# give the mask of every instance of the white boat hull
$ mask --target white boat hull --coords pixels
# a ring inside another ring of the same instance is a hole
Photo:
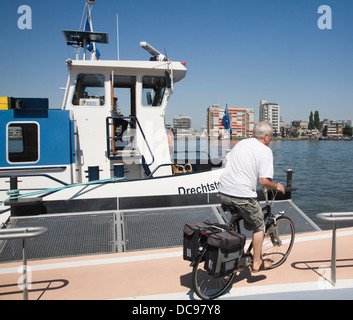
[[[50,205],[51,209],[57,213],[61,213],[62,203],[68,203],[73,200],[94,201],[103,203],[108,200],[113,208],[119,209],[119,204],[122,198],[134,198],[160,196],[164,197],[181,195],[192,195],[214,193],[218,192],[219,179],[224,169],[220,168],[219,169],[191,174],[168,176],[149,179],[129,181],[120,181],[112,183],[106,183],[86,185],[70,185],[48,195],[46,190],[41,190],[43,203],[55,203]],[[0,223],[5,222],[10,215],[10,211],[1,215]],[[85,211],[95,210],[98,207],[90,205]],[[2,192],[1,199],[5,199],[9,197],[5,192]],[[71,213],[77,209],[71,208]],[[27,190],[28,193],[35,190]],[[25,194],[25,191],[20,194]],[[6,207],[1,208],[6,210]]]

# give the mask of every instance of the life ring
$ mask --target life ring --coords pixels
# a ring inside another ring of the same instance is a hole
[[[188,164],[182,165],[177,164],[172,166],[173,170],[173,172],[175,175],[178,174],[183,174],[190,173],[194,170],[193,169],[191,164]]]
[[[185,172],[184,166],[180,165],[173,165],[172,168],[173,168],[173,172],[175,175],[180,174],[186,173]]]
[[[192,165],[188,163],[189,164],[185,164],[184,169],[185,173],[191,173],[193,170]]]

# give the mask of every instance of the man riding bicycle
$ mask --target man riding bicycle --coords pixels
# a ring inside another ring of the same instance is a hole
[[[230,153],[226,156],[226,164],[224,172],[220,179],[219,190],[219,197],[221,202],[225,204],[234,206],[238,209],[238,213],[244,218],[244,225],[246,229],[253,232],[252,238],[253,242],[253,260],[252,271],[256,272],[270,268],[273,264],[269,261],[262,260],[262,249],[265,227],[262,213],[262,209],[257,199],[257,193],[256,191],[258,179],[264,188],[269,189],[276,190],[284,194],[285,190],[283,185],[272,181],[274,173],[273,164],[273,155],[272,150],[268,147],[273,137],[273,128],[271,124],[267,122],[260,122],[254,129],[253,138],[243,140],[236,144]]]

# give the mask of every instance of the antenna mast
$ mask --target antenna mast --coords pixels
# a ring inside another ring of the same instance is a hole
[[[117,13],[117,57],[119,61],[120,59],[120,45],[119,40],[120,42],[119,37],[119,16]]]
[[[88,31],[93,32],[93,26],[91,13],[92,9],[91,6],[95,5],[95,0],[86,0],[87,10],[87,19],[85,27],[85,31]],[[92,51],[95,56],[96,51],[96,44],[94,42],[92,43],[93,49]],[[83,49],[85,50],[84,55],[85,57],[86,53],[86,47]],[[88,26],[87,26],[87,22],[90,25]],[[86,29],[88,29],[87,27],[89,27],[89,30]],[[85,61],[85,58],[84,59]]]

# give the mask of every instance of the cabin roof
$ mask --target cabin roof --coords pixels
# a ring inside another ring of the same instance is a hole
[[[180,81],[186,76],[187,70],[185,66],[180,62],[174,62],[152,61],[143,61],[101,60],[91,61],[93,60],[67,60],[67,64],[69,68],[74,70],[82,68],[83,69],[93,69],[97,72],[97,69],[102,69],[102,72],[107,71],[104,69],[117,69],[124,70],[124,72],[139,74],[146,73],[150,74],[155,73],[163,72],[167,70],[173,70],[174,80],[176,82]]]

